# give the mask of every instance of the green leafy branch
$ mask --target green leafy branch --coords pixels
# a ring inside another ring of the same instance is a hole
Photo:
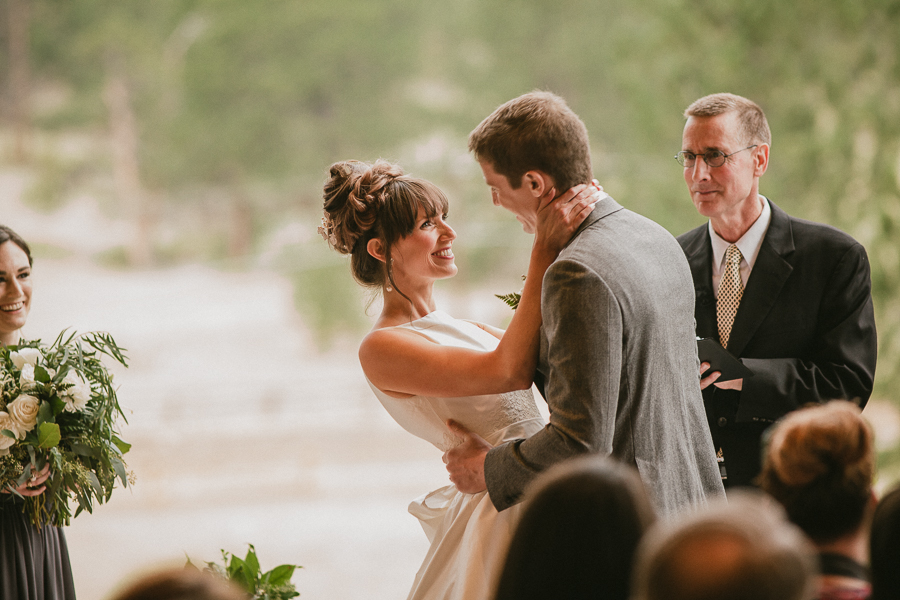
[[[243,559],[222,549],[222,564],[207,561],[205,570],[229,581],[248,593],[253,600],[287,600],[300,596],[291,580],[295,570],[302,567],[297,565],[285,564],[280,565],[267,572],[262,572],[255,548],[252,544],[248,544],[248,552]],[[188,557],[186,568],[196,568]]]

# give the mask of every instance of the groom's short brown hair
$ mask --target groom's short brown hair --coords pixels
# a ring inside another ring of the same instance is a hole
[[[539,170],[549,175],[560,193],[576,185],[591,182],[592,168],[588,135],[585,125],[560,96],[548,92],[536,91],[518,97],[503,104],[487,117],[470,133],[468,146],[478,160],[490,163],[496,172],[506,177],[514,190],[518,188],[525,173],[531,170]]]

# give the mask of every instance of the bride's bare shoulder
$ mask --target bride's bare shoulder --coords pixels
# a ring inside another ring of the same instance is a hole
[[[414,347],[423,344],[433,344],[435,343],[422,334],[413,330],[392,325],[381,326],[377,325],[362,339],[359,349],[359,356],[361,361],[365,358],[369,360],[390,360],[392,355],[410,346]]]

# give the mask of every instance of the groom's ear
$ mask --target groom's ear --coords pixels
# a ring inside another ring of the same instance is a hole
[[[523,185],[527,187],[528,191],[536,198],[540,198],[552,188],[552,183],[548,175],[538,170],[532,170],[526,172],[523,176]]]
[[[376,238],[371,238],[368,242],[366,247],[369,254],[376,259],[382,262],[386,261],[384,245],[381,240]]]

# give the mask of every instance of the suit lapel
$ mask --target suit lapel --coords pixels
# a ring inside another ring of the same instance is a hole
[[[730,335],[728,349],[734,356],[740,356],[776,301],[784,284],[790,276],[793,268],[786,258],[794,251],[794,245],[790,217],[770,201],[772,212],[771,221],[765,236],[742,298]]]
[[[695,314],[697,335],[704,338],[709,337],[718,339],[718,334],[715,309],[716,305],[715,297],[712,287],[712,249],[706,224],[692,231],[684,248],[691,271],[695,290]]]

